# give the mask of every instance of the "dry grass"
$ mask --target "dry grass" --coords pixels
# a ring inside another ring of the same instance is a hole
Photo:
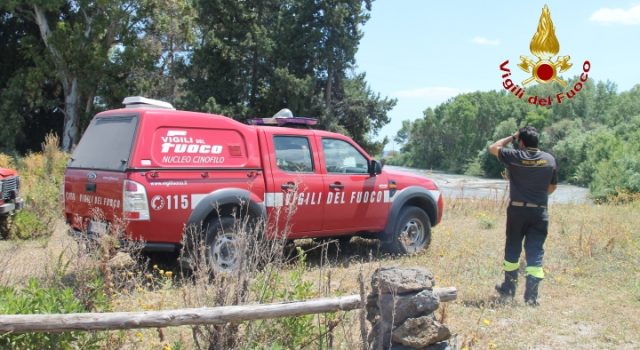
[[[315,296],[359,294],[358,275],[362,270],[366,280],[378,266],[421,266],[433,271],[440,286],[456,286],[459,290],[459,299],[440,312],[455,335],[452,342],[460,349],[640,349],[640,257],[640,202],[618,205],[555,205],[550,208],[551,226],[546,246],[545,267],[547,276],[541,287],[541,306],[537,308],[526,307],[522,301],[524,280],[521,276],[517,299],[511,304],[497,304],[493,287],[502,277],[501,267],[504,239],[505,210],[503,201],[448,200],[443,223],[434,229],[432,244],[429,250],[412,256],[393,258],[382,255],[375,241],[355,239],[340,252],[337,244],[319,245],[309,241],[300,242],[299,247],[308,250],[304,278],[312,284]],[[144,273],[133,271],[135,284],[130,288],[122,288],[114,297],[112,304],[114,311],[167,309],[203,305],[215,305],[216,282],[203,291],[192,289],[204,287],[176,280],[177,268],[161,266]],[[46,276],[46,269],[32,261],[54,261],[60,252],[71,251],[72,241],[58,239],[64,236],[60,228],[46,246],[30,243],[0,242],[0,262],[8,262],[9,266],[0,273],[0,283],[22,283],[28,275]],[[175,327],[159,331],[154,329],[111,332],[107,346],[129,349],[154,349],[181,344],[183,349],[194,348],[192,328]],[[360,336],[357,313],[351,312],[336,316],[331,339],[334,348],[359,348]],[[288,276],[300,266],[294,262],[278,264],[277,276],[284,276],[284,283],[289,283]],[[250,302],[256,295],[248,293],[246,301]]]
[[[1,153],[0,154],[0,168],[13,168],[14,166],[13,158],[8,155]]]
[[[547,277],[541,286],[541,306],[537,308],[526,307],[522,301],[524,278],[520,277],[520,286],[517,299],[506,305],[498,303],[492,286],[501,279],[501,263],[503,254],[505,213],[502,203],[483,201],[450,201],[442,224],[435,229],[433,242],[428,252],[395,260],[383,259],[364,265],[411,265],[424,266],[435,273],[440,286],[456,286],[459,290],[459,299],[448,306],[446,311],[447,323],[456,335],[454,342],[461,349],[632,349],[640,347],[640,321],[637,317],[640,312],[640,241],[638,209],[640,203],[617,206],[556,205],[551,208],[551,226],[546,248],[546,267]],[[346,282],[341,286],[352,293],[357,291],[355,282],[358,266],[335,269],[334,280]],[[486,223],[495,217],[495,224],[491,227]]]

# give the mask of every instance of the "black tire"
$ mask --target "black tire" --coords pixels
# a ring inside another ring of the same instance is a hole
[[[391,239],[383,240],[382,245],[385,250],[390,253],[398,255],[415,253],[425,249],[430,245],[431,239],[431,222],[425,211],[420,208],[413,206],[408,206],[401,211],[399,218],[393,231]]]
[[[206,250],[205,252],[207,263],[213,273],[222,272],[232,272],[239,269],[242,257],[243,249],[239,248],[238,243],[236,218],[228,216],[216,217],[210,220],[206,232],[205,238]]]
[[[8,239],[9,235],[10,227],[10,219],[8,215],[0,215],[0,239]]]

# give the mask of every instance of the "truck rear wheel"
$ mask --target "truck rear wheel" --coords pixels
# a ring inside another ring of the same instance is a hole
[[[393,254],[408,254],[417,252],[427,248],[431,240],[431,222],[425,211],[420,208],[413,206],[408,206],[402,210],[399,219],[393,232],[390,240],[383,241],[383,247],[389,252]]]
[[[237,270],[240,266],[241,257],[242,251],[237,232],[236,220],[234,217],[224,216],[211,219],[208,226],[205,239],[206,249],[206,255],[207,263],[213,272],[229,272]]]

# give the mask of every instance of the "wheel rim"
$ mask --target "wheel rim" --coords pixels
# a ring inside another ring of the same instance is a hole
[[[232,235],[226,234],[219,234],[216,238],[211,248],[211,254],[213,269],[219,271],[231,271],[236,268],[237,260],[237,252],[236,241]]]
[[[425,237],[425,230],[424,226],[421,221],[415,219],[411,219],[406,222],[399,235],[399,240],[405,247],[410,248],[416,248],[420,246],[424,241]]]

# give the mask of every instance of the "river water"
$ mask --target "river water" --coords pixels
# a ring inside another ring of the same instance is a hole
[[[427,177],[435,181],[445,197],[450,198],[466,198],[506,200],[508,197],[508,181],[501,179],[492,179],[463,175],[451,174],[435,171],[410,168],[392,166],[388,166],[389,168],[412,173]],[[559,184],[557,189],[549,198],[550,203],[566,204],[570,203],[579,204],[591,204],[592,202],[589,196],[589,190],[586,188],[565,184]]]

